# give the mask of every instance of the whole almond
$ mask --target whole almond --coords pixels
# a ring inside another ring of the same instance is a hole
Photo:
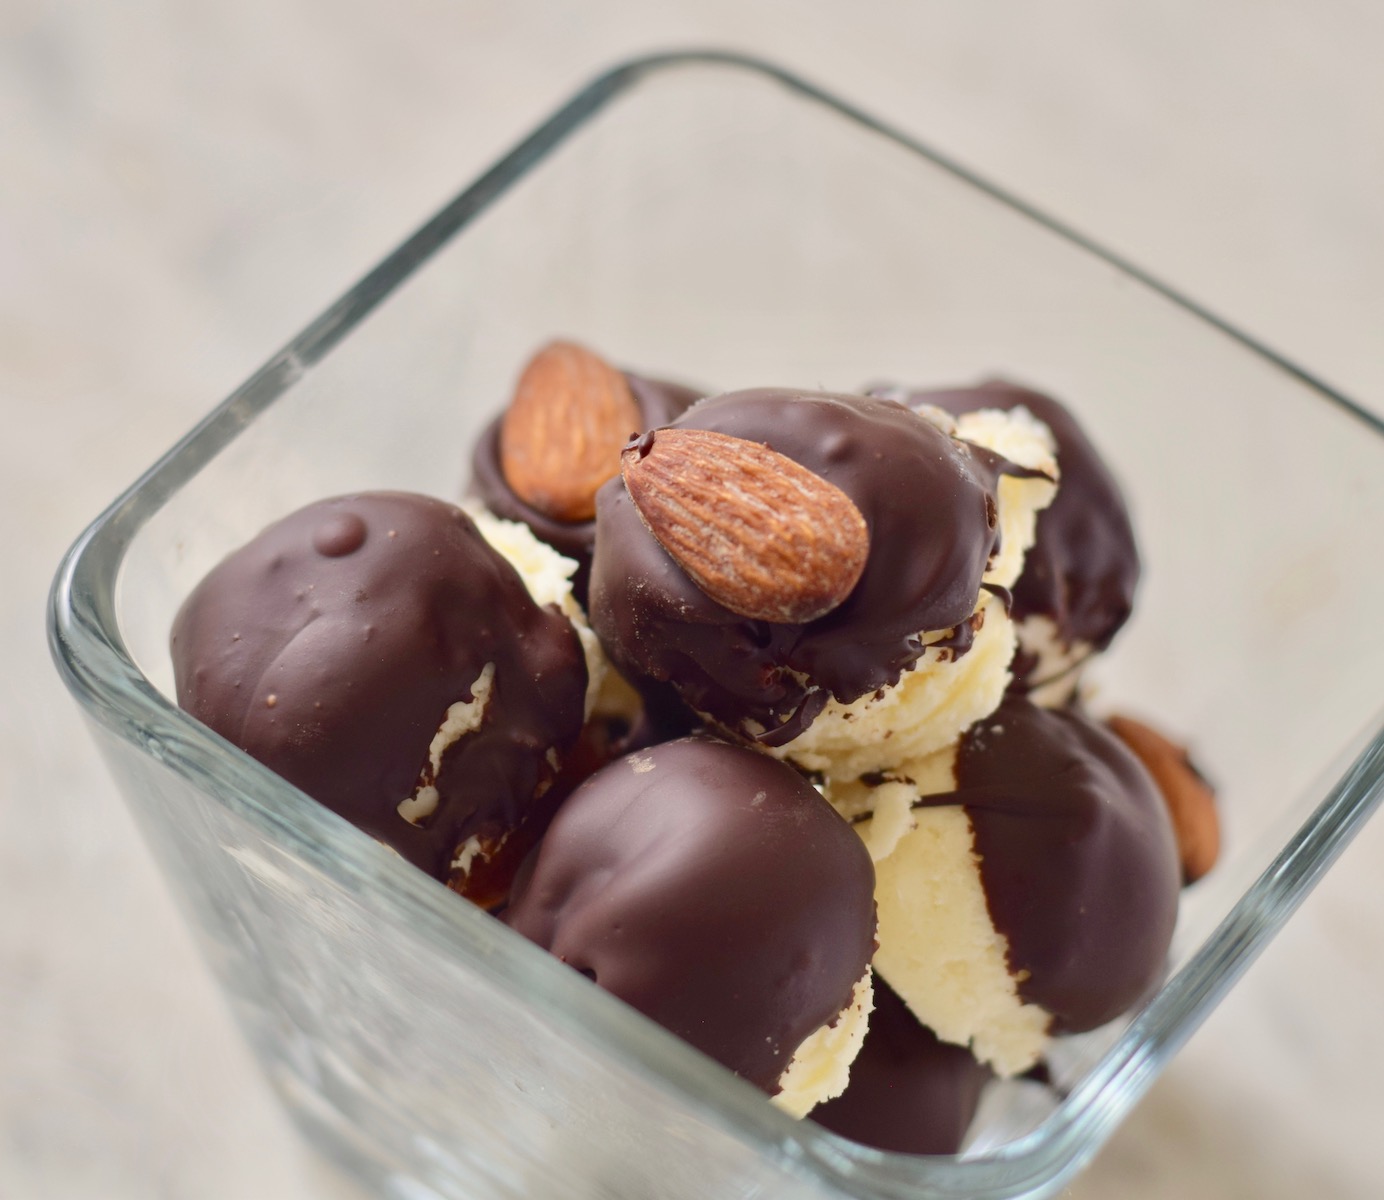
[[[715,432],[688,428],[670,428],[651,433],[625,449],[621,457],[622,478],[638,512],[655,539],[709,598],[737,615],[770,622],[800,624],[819,618],[842,604],[858,582],[869,553],[869,530],[858,508],[843,491],[793,460],[761,444]]]
[[[623,374],[590,350],[571,342],[555,341],[543,347],[524,368],[499,433],[500,467],[507,484],[523,501],[554,520],[574,523],[594,517],[596,491],[619,470],[621,449],[641,425],[641,413]]]
[[[1175,831],[1185,884],[1194,882],[1212,869],[1219,855],[1220,833],[1214,791],[1192,764],[1185,750],[1145,724],[1124,716],[1111,716],[1107,722],[1108,726],[1143,764],[1163,795]]]

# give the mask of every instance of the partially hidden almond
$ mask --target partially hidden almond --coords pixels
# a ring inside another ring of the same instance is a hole
[[[571,342],[555,341],[542,348],[525,367],[501,425],[499,444],[501,472],[509,486],[521,500],[554,520],[574,523],[594,517],[596,491],[619,470],[621,449],[641,426],[641,413],[623,374],[590,350]]]
[[[1125,716],[1112,716],[1107,721],[1108,727],[1142,763],[1163,795],[1176,836],[1185,884],[1195,882],[1211,870],[1219,856],[1220,834],[1214,791],[1193,765],[1185,750],[1149,726]]]
[[[624,482],[638,513],[658,543],[709,598],[740,616],[777,623],[803,624],[831,612],[851,594],[863,571],[869,551],[869,530],[859,509],[842,490],[791,459],[762,444],[707,430],[673,427],[649,434],[623,450],[621,466]]]

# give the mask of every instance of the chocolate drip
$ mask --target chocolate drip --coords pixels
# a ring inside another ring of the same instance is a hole
[[[1036,542],[1027,555],[1022,576],[1013,590],[1015,620],[1044,615],[1053,621],[1065,646],[1084,641],[1098,650],[1106,648],[1130,614],[1141,567],[1130,517],[1118,484],[1095,447],[1070,412],[1054,398],[997,379],[974,387],[913,391],[885,388],[871,389],[915,405],[933,405],[956,415],[987,408],[1007,410],[1022,406],[1047,425],[1055,437],[1061,480],[1055,501],[1038,515]]]
[[[850,1081],[844,1093],[812,1110],[811,1119],[831,1131],[876,1149],[900,1153],[937,1155],[957,1153],[975,1113],[984,1084],[993,1076],[989,1069],[976,1061],[967,1048],[940,1042],[930,1029],[923,1025],[879,976],[874,977],[875,1003],[862,1049],[851,1066]]]
[[[587,676],[583,654],[571,624],[553,609],[536,606],[515,570],[487,544],[461,510],[437,500],[403,493],[372,493],[313,503],[268,528],[213,569],[189,596],[173,624],[172,647],[178,701],[188,712],[316,799],[395,849],[436,878],[445,879],[457,846],[473,834],[500,835],[522,822],[536,793],[551,781],[550,747],[563,754],[580,733]],[[433,781],[428,750],[452,703],[466,701],[489,663],[494,674],[482,725],[448,747]],[[436,811],[411,825],[397,810],[423,780],[432,782],[439,793]]]
[[[834,611],[805,625],[777,624],[740,617],[713,602],[679,568],[649,533],[618,477],[597,494],[598,537],[592,575],[591,620],[613,660],[628,677],[672,682],[691,707],[740,732],[752,721],[765,732],[798,727],[816,688],[845,703],[892,684],[924,653],[919,632],[953,630],[953,653],[964,653],[972,631],[964,627],[976,604],[980,583],[997,536],[991,520],[998,475],[1020,470],[996,454],[954,440],[898,403],[865,397],[761,388],[703,400],[674,425],[711,430],[769,445],[842,489],[860,509],[870,531],[871,553],[855,591]]]
[[[963,736],[957,755],[955,792],[922,798],[921,806],[963,805],[971,822],[991,920],[1008,941],[1009,967],[1022,998],[1054,1014],[1053,1032],[1079,1032],[1100,1026],[1141,1000],[1161,977],[1175,921],[1181,877],[1177,848],[1165,805],[1144,768],[1114,735],[1075,709],[1045,710],[1013,695]]]
[[[586,605],[596,524],[594,520],[571,522],[558,521],[528,504],[513,492],[504,478],[499,456],[500,415],[485,428],[477,441],[472,453],[472,476],[468,491],[482,502],[497,517],[526,524],[538,538],[578,564],[573,580],[574,594],[581,605]],[[698,400],[704,393],[682,385],[623,372],[643,419],[641,432],[668,424]],[[612,471],[618,471],[618,463],[612,463]]]
[[[751,750],[696,738],[662,744],[609,765],[581,786],[560,809],[530,869],[525,869],[503,918],[514,929],[741,1076],[772,1094],[799,1044],[846,1009],[874,951],[873,869],[863,845],[820,795],[790,768]]]

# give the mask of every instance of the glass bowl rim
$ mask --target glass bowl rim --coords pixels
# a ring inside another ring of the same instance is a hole
[[[1269,941],[1384,798],[1384,728],[1370,735],[1350,767],[1204,943],[1143,1009],[1089,1073],[1036,1129],[975,1159],[919,1158],[871,1150],[782,1114],[751,1088],[490,918],[464,903],[178,709],[142,674],[124,645],[116,615],[115,590],[125,553],[140,528],[170,497],[445,244],[611,102],[662,73],[689,67],[729,68],[770,80],[914,154],[1186,311],[1384,437],[1384,420],[1132,263],[938,151],[782,67],[735,51],[696,49],[646,55],[621,62],[590,81],[403,241],[213,410],[95,519],[66,552],[53,582],[47,612],[49,646],[63,681],[96,724],[206,791],[286,851],[363,901],[405,917],[432,949],[523,993],[543,1019],[637,1073],[654,1076],[714,1127],[791,1171],[857,1194],[903,1198],[921,1188],[935,1195],[1011,1197],[1056,1189],[1088,1161],[1176,1051]]]

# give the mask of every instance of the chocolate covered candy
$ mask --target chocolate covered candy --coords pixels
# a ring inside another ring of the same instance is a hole
[[[1018,625],[1020,648],[1013,669],[1019,686],[1036,690],[1048,687],[1052,699],[1066,699],[1075,683],[1076,669],[1091,655],[1105,649],[1129,617],[1140,572],[1140,561],[1131,521],[1121,489],[1100,454],[1072,413],[1053,397],[997,379],[972,387],[920,390],[881,387],[871,390],[916,407],[935,406],[959,417],[989,408],[1009,412],[1022,406],[1044,423],[1053,434],[1062,482],[1056,500],[1038,516],[1036,539],[1013,591],[1013,616]]]
[[[587,348],[560,340],[544,346],[524,368],[509,409],[485,428],[472,451],[470,493],[496,516],[528,525],[535,536],[578,564],[572,587],[579,602],[585,605],[595,531],[594,498],[597,487],[619,470],[619,450],[631,435],[669,423],[698,399],[702,393],[682,385],[617,370]]]
[[[880,928],[876,968],[920,1018],[946,1040],[971,1046],[977,1057],[1009,1076],[1036,1063],[1050,1034],[1090,1030],[1121,1014],[1149,993],[1161,977],[1175,921],[1181,877],[1177,846],[1164,802],[1138,760],[1107,729],[1073,709],[1045,710],[1016,695],[966,733],[957,747],[920,762],[901,764],[891,777],[843,787],[833,795],[845,812],[873,813],[857,825],[876,859]]]
[[[533,601],[522,578],[455,506],[419,495],[381,492],[336,498],[309,505],[271,526],[216,566],[187,598],[173,623],[172,646],[178,701],[187,711],[298,787],[391,847],[436,878],[448,879],[523,824],[581,730],[589,673],[579,636],[567,616]]]
[[[770,745],[785,742],[805,730],[830,699],[844,704],[892,685],[934,645],[953,659],[965,653],[976,631],[971,621],[997,538],[996,482],[1012,466],[999,456],[949,437],[899,404],[864,397],[763,388],[704,400],[676,422],[673,428],[706,430],[759,443],[799,464],[843,492],[863,517],[870,537],[869,556],[856,587],[835,609],[807,623],[778,623],[745,617],[718,604],[671,558],[647,527],[621,479],[611,480],[598,495],[598,536],[591,597],[592,622],[615,663],[631,677],[670,682],[690,706],[726,728]]]
[[[511,927],[769,1094],[798,1116],[843,1086],[869,1011],[869,962],[875,946],[874,878],[868,854],[846,822],[791,768],[747,749],[691,737],[629,755],[598,772],[572,794],[557,815],[503,918]]]

